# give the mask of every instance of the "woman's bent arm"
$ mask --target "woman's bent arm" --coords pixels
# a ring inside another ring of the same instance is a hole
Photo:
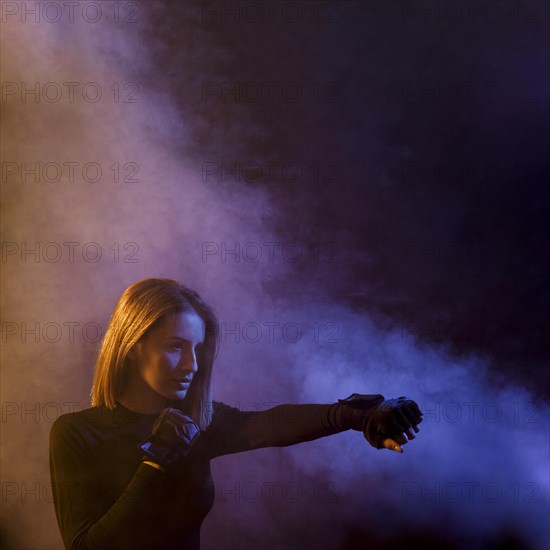
[[[57,419],[52,427],[50,435],[50,470],[53,495],[57,519],[65,547],[71,550],[100,550],[118,548],[123,549],[132,539],[132,532],[146,515],[157,491],[159,482],[165,476],[161,471],[143,463],[139,465],[136,472],[118,498],[106,512],[102,509],[103,491],[113,489],[104,485],[90,474],[96,466],[92,462],[82,439],[70,421],[70,414]]]

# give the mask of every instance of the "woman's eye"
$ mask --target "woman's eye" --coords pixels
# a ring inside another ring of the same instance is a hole
[[[169,351],[179,351],[183,350],[184,346],[183,344],[169,344],[166,349]],[[193,349],[195,349],[195,353],[199,353],[203,350],[203,346],[202,345],[198,345]]]

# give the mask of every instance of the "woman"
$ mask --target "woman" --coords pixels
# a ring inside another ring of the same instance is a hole
[[[333,404],[280,405],[266,411],[244,412],[212,399],[211,376],[218,345],[218,323],[214,313],[195,292],[171,279],[146,279],[130,286],[122,295],[113,312],[98,355],[92,391],[92,408],[60,416],[52,426],[50,441],[50,467],[56,515],[66,549],[198,549],[200,545],[200,526],[214,503],[214,490],[209,461],[218,456],[271,446],[286,446],[353,429],[361,431],[373,447],[402,451],[400,445],[413,438],[423,417],[415,402],[405,398],[384,400],[383,396],[354,394]]]

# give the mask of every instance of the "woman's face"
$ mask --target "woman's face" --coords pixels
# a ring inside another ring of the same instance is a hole
[[[148,387],[161,396],[168,399],[182,399],[186,396],[191,382],[198,369],[197,360],[197,354],[203,344],[205,336],[204,321],[194,312],[183,312],[166,315],[156,327],[148,332],[134,347],[134,353],[133,357],[136,362],[136,371],[139,376]]]

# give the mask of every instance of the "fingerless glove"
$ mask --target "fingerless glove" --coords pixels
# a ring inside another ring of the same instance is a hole
[[[167,471],[172,469],[179,460],[187,455],[193,445],[199,436],[200,430],[198,426],[193,420],[178,409],[172,408],[164,408],[154,423],[151,436],[139,444],[139,448],[143,451],[145,455],[144,460],[150,460],[159,465]]]
[[[412,427],[422,422],[422,414],[417,404],[412,400],[404,396],[394,399],[385,399],[381,394],[359,394],[355,393],[346,398],[338,400],[338,409],[335,413],[335,417],[342,429],[351,429],[363,432],[365,439],[375,448],[382,449],[384,440],[388,438],[395,438]]]

